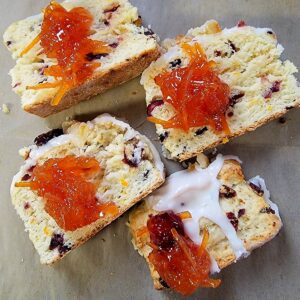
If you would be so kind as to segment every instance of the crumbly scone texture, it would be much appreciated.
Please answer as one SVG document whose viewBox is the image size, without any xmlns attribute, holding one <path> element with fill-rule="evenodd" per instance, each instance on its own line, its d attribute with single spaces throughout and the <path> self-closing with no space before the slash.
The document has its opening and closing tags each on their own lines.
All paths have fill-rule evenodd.
<svg viewBox="0 0 300 300">
<path fill-rule="evenodd" d="M 238 221 L 237 235 L 243 241 L 245 249 L 249 251 L 261 246 L 276 236 L 282 225 L 280 218 L 268 210 L 269 205 L 262 196 L 261 196 L 246 182 L 240 165 L 237 161 L 231 160 L 226 160 L 218 176 L 222 184 L 222 189 L 226 187 L 234 190 L 237 194 L 231 198 L 220 196 L 220 203 L 222 210 L 226 213 L 233 213 Z M 129 218 L 129 226 L 133 237 L 132 241 L 135 248 L 146 260 L 149 266 L 154 285 L 156 289 L 162 289 L 163 287 L 158 273 L 148 259 L 149 255 L 153 249 L 148 245 L 150 241 L 148 232 L 139 230 L 145 227 L 150 214 L 158 214 L 158 212 L 152 209 L 146 199 L 143 203 L 133 210 Z M 235 261 L 235 255 L 228 241 L 220 227 L 206 218 L 201 218 L 199 226 L 199 230 L 205 227 L 209 230 L 209 240 L 207 248 L 208 252 L 216 261 L 221 270 Z M 241 213 L 244 209 L 244 214 Z"/>
<path fill-rule="evenodd" d="M 40 45 L 38 44 L 24 56 L 20 57 L 21 52 L 40 32 L 43 15 L 39 14 L 14 23 L 5 31 L 3 38 L 6 46 L 16 61 L 16 65 L 10 72 L 13 91 L 21 97 L 22 106 L 25 111 L 44 117 L 63 110 L 104 91 L 127 81 L 140 75 L 145 68 L 160 55 L 157 41 L 157 37 L 150 29 L 138 26 L 141 21 L 136 7 L 132 6 L 127 0 L 80 0 L 62 2 L 62 4 L 67 10 L 79 6 L 88 9 L 94 17 L 91 39 L 103 41 L 111 46 L 111 52 L 106 56 L 93 60 L 102 64 L 95 72 L 93 76 L 80 85 L 67 92 L 56 107 L 50 105 L 59 88 L 51 88 L 37 90 L 27 89 L 28 86 L 33 86 L 40 83 L 53 82 L 56 78 L 43 74 L 46 68 L 56 63 L 56 59 L 50 59 L 44 54 Z"/>
<path fill-rule="evenodd" d="M 219 24 L 213 20 L 208 22 L 201 27 L 189 30 L 186 36 L 172 40 L 168 39 L 163 44 L 165 52 L 157 61 L 152 63 L 143 73 L 141 82 L 146 90 L 146 101 L 148 106 L 153 100 L 162 99 L 162 92 L 154 80 L 157 75 L 188 64 L 189 59 L 180 46 L 181 42 L 192 43 L 199 42 L 206 53 L 208 60 L 215 61 L 217 70 L 221 79 L 228 84 L 231 90 L 230 106 L 226 114 L 231 133 L 229 135 L 214 132 L 209 126 L 202 128 L 192 128 L 187 133 L 178 129 L 165 129 L 157 123 L 156 129 L 162 143 L 166 157 L 181 161 L 185 160 L 219 144 L 227 142 L 229 138 L 240 135 L 253 130 L 271 120 L 279 117 L 291 109 L 300 105 L 300 89 L 294 74 L 298 71 L 294 64 L 288 60 L 281 62 L 280 57 L 284 49 L 277 41 L 275 33 L 271 29 L 246 26 L 221 30 Z M 152 113 L 154 117 L 164 120 L 169 120 L 175 113 L 170 105 L 164 104 L 155 108 Z"/>
<path fill-rule="evenodd" d="M 161 185 L 165 177 L 162 163 L 154 147 L 148 139 L 129 127 L 125 127 L 119 122 L 115 123 L 113 118 L 99 118 L 87 123 L 74 122 L 65 127 L 65 135 L 72 138 L 47 148 L 36 160 L 36 164 L 41 164 L 51 158 L 60 158 L 69 155 L 95 157 L 100 163 L 102 174 L 101 182 L 97 191 L 97 198 L 103 202 L 112 201 L 119 207 L 119 214 L 113 217 L 108 215 L 100 218 L 91 224 L 73 231 L 66 231 L 59 227 L 54 219 L 44 209 L 45 201 L 29 188 L 23 188 L 15 187 L 15 182 L 21 181 L 24 175 L 30 172 L 26 163 L 22 166 L 20 172 L 14 177 L 11 188 L 12 203 L 25 225 L 25 230 L 29 232 L 29 236 L 40 256 L 41 264 L 52 264 L 83 243 L 117 218 L 132 206 Z M 133 167 L 124 162 L 125 153 L 130 157 L 130 151 L 135 151 L 135 157 L 138 165 Z M 51 241 L 57 235 L 62 236 L 63 241 L 60 246 L 52 250 L 49 249 Z M 39 151 L 43 147 L 32 146 L 22 151 L 25 158 L 30 159 L 30 151 Z"/>
</svg>

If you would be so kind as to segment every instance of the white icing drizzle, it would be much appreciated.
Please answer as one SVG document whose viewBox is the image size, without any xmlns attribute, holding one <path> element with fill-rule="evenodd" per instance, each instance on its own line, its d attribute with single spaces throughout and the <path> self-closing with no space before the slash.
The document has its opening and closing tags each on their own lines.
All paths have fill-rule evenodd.
<svg viewBox="0 0 300 300">
<path fill-rule="evenodd" d="M 249 255 L 244 247 L 243 242 L 239 238 L 234 228 L 221 208 L 219 202 L 219 191 L 221 184 L 217 177 L 224 163 L 224 159 L 237 159 L 236 157 L 230 156 L 227 158 L 219 154 L 214 162 L 209 165 L 205 170 L 198 167 L 194 170 L 186 170 L 174 173 L 166 181 L 165 185 L 154 193 L 149 199 L 152 203 L 155 210 L 160 211 L 166 211 L 171 210 L 178 213 L 189 211 L 193 218 L 184 220 L 184 226 L 186 233 L 195 244 L 200 244 L 202 239 L 200 235 L 199 224 L 200 219 L 204 217 L 210 220 L 216 224 L 221 228 L 228 240 L 236 256 L 236 260 L 243 256 Z M 212 271 L 217 273 L 218 269 L 216 263 L 212 263 Z"/>
<path fill-rule="evenodd" d="M 275 203 L 271 201 L 270 197 L 270 193 L 266 186 L 265 181 L 264 179 L 259 176 L 257 176 L 252 178 L 248 181 L 254 184 L 262 189 L 264 193 L 263 196 L 265 200 L 269 205 L 275 212 L 276 216 L 281 220 L 279 213 L 279 211 L 278 207 Z"/>
</svg>

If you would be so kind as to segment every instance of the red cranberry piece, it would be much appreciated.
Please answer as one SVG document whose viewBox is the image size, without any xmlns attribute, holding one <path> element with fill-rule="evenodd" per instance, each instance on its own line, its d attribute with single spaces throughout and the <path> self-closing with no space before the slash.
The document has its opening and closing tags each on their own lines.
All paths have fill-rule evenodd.
<svg viewBox="0 0 300 300">
<path fill-rule="evenodd" d="M 6 44 L 8 46 L 10 46 L 12 43 L 12 41 L 7 41 Z"/>
<path fill-rule="evenodd" d="M 21 83 L 19 82 L 17 83 L 12 87 L 15 88 L 16 88 L 16 87 L 21 85 Z"/>
<path fill-rule="evenodd" d="M 155 108 L 164 104 L 163 100 L 153 100 L 147 107 L 147 116 L 152 116 L 152 113 Z"/>
<path fill-rule="evenodd" d="M 108 56 L 108 53 L 99 53 L 95 54 L 90 52 L 91 53 L 86 54 L 86 58 L 88 61 L 92 61 L 98 59 L 102 59 L 100 58 L 104 57 Z"/>
<path fill-rule="evenodd" d="M 29 174 L 25 174 L 22 178 L 21 180 L 24 181 L 28 181 L 31 177 L 31 175 Z"/>
<path fill-rule="evenodd" d="M 260 213 L 264 213 L 271 214 L 269 213 L 275 214 L 275 211 L 270 207 L 264 207 L 266 208 L 262 208 L 260 211 Z"/>
<path fill-rule="evenodd" d="M 165 131 L 165 132 L 159 135 L 159 138 L 160 142 L 164 142 L 165 139 L 169 136 L 169 132 Z"/>
<path fill-rule="evenodd" d="M 202 135 L 202 134 L 208 130 L 208 128 L 206 127 L 202 127 L 204 128 L 200 128 L 196 130 L 195 135 L 198 136 Z"/>
<path fill-rule="evenodd" d="M 215 50 L 214 52 L 214 56 L 217 57 L 218 57 L 222 56 L 222 52 L 219 50 Z"/>
<path fill-rule="evenodd" d="M 229 100 L 231 108 L 232 107 L 237 103 L 240 102 L 242 97 L 244 97 L 245 93 L 243 92 L 237 91 L 235 92 L 231 95 Z"/>
<path fill-rule="evenodd" d="M 150 235 L 150 239 L 153 244 L 159 247 L 159 249 L 167 251 L 171 250 L 175 243 L 175 241 L 171 232 L 171 229 L 174 228 L 180 235 L 184 235 L 184 230 L 183 223 L 179 216 L 174 213 L 170 211 L 171 212 L 166 212 L 153 216 L 151 215 L 147 223 L 147 225 Z"/>
<path fill-rule="evenodd" d="M 229 199 L 227 198 L 232 198 L 236 196 L 236 191 L 233 189 L 225 185 L 222 185 L 219 192 L 220 197 L 223 197 Z"/>
<path fill-rule="evenodd" d="M 30 204 L 27 202 L 25 202 L 24 205 L 24 209 L 26 210 L 30 208 Z"/>
<path fill-rule="evenodd" d="M 45 69 L 49 68 L 48 67 L 48 65 L 46 65 L 38 69 L 39 76 L 40 75 L 42 75 L 43 77 Z"/>
<path fill-rule="evenodd" d="M 245 209 L 243 208 L 244 209 L 239 209 L 238 214 L 238 218 L 242 217 L 245 213 Z"/>
<path fill-rule="evenodd" d="M 116 42 L 115 42 L 108 45 L 112 48 L 117 48 L 118 47 L 118 43 Z"/>
<path fill-rule="evenodd" d="M 237 47 L 236 46 L 231 40 L 228 40 L 227 44 L 229 45 L 232 50 L 232 53 L 238 52 L 240 49 Z"/>
<path fill-rule="evenodd" d="M 227 215 L 227 217 L 230 221 L 230 222 L 237 232 L 238 229 L 238 226 L 239 222 L 234 213 L 233 212 L 229 212 L 225 215 Z"/>
<path fill-rule="evenodd" d="M 261 187 L 254 184 L 255 183 L 250 182 L 249 184 L 252 189 L 260 196 L 263 196 L 264 192 L 261 188 Z"/>
<path fill-rule="evenodd" d="M 49 247 L 49 250 L 53 250 L 57 248 L 60 254 L 63 254 L 71 249 L 68 245 L 64 245 L 64 236 L 61 234 L 54 233 L 51 239 Z"/>
<path fill-rule="evenodd" d="M 139 163 L 142 161 L 143 157 L 144 148 L 142 148 L 139 144 L 139 140 L 135 138 L 133 138 L 125 143 L 124 152 L 124 157 L 123 162 L 127 164 L 132 167 L 138 167 Z"/>
<path fill-rule="evenodd" d="M 237 27 L 242 27 L 246 26 L 246 22 L 244 20 L 240 20 L 237 24 Z"/>
<path fill-rule="evenodd" d="M 176 59 L 173 61 L 169 63 L 171 68 L 176 68 L 176 67 L 181 65 L 182 62 L 181 59 L 177 58 L 179 59 Z"/>
<path fill-rule="evenodd" d="M 63 130 L 61 129 L 54 129 L 46 133 L 42 134 L 35 138 L 34 142 L 36 146 L 41 146 L 45 144 L 50 141 L 50 140 L 63 134 Z"/>
</svg>

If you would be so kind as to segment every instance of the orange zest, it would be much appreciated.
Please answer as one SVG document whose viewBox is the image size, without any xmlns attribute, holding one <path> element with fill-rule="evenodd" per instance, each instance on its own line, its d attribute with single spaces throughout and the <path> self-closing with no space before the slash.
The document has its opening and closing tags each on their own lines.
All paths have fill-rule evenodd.
<svg viewBox="0 0 300 300">
<path fill-rule="evenodd" d="M 20 56 L 21 57 L 22 57 L 30 51 L 34 46 L 40 42 L 40 34 L 34 38 L 29 45 L 28 45 L 21 51 Z"/>
<path fill-rule="evenodd" d="M 49 66 L 43 74 L 54 77 L 56 81 L 49 83 L 43 83 L 33 86 L 28 86 L 27 89 L 37 90 L 48 88 L 58 88 L 57 94 L 51 102 L 51 105 L 55 106 L 59 104 L 64 95 L 71 89 L 82 84 L 88 78 L 92 76 L 94 72 L 101 64 L 88 57 L 100 54 L 108 54 L 112 49 L 103 42 L 94 40 L 88 37 L 93 33 L 91 27 L 93 23 L 93 16 L 88 10 L 82 7 L 76 7 L 68 11 L 58 3 L 54 1 L 47 6 L 43 12 L 44 16 L 43 22 L 41 28 L 41 33 L 21 52 L 20 56 L 26 55 L 39 41 L 43 51 L 47 57 L 57 60 L 57 64 Z"/>
<path fill-rule="evenodd" d="M 182 212 L 177 215 L 182 219 L 180 220 L 191 219 L 192 217 L 192 216 L 190 212 L 186 211 Z"/>
<path fill-rule="evenodd" d="M 31 182 L 16 182 L 15 187 L 27 187 L 37 192 L 38 196 L 43 198 L 45 202 L 45 210 L 56 222 L 63 229 L 69 231 L 73 231 L 77 229 L 90 224 L 96 221 L 100 218 L 110 216 L 116 217 L 119 213 L 118 207 L 112 202 L 101 202 L 96 197 L 97 188 L 99 184 L 101 167 L 95 158 L 81 156 L 81 157 L 67 156 L 63 158 L 53 158 L 48 160 L 41 165 L 36 165 L 32 172 Z"/>
<path fill-rule="evenodd" d="M 222 280 L 216 279 L 209 278 L 211 263 L 211 259 L 206 249 L 209 237 L 207 229 L 203 229 L 203 235 L 201 245 L 197 245 L 184 233 L 183 224 L 178 215 L 171 212 L 165 212 L 158 215 L 150 216 L 147 225 L 150 235 L 150 241 L 149 245 L 153 248 L 149 256 L 149 260 L 153 265 L 155 269 L 170 288 L 184 295 L 192 294 L 197 288 L 204 287 L 217 288 L 220 284 Z"/>
<path fill-rule="evenodd" d="M 174 116 L 168 120 L 162 120 L 152 116 L 148 117 L 148 121 L 161 125 L 165 128 L 175 128 L 180 129 L 186 132 L 191 128 L 209 126 L 216 132 L 221 132 L 230 133 L 225 114 L 229 106 L 230 90 L 229 86 L 219 78 L 219 74 L 215 69 L 216 63 L 213 61 L 208 61 L 206 56 L 200 44 L 196 43 L 192 44 L 185 43 L 181 45 L 183 50 L 190 58 L 189 64 L 185 67 L 177 68 L 169 72 L 163 73 L 155 77 L 155 82 L 161 89 L 164 103 L 170 104 L 174 110 Z"/>
</svg>

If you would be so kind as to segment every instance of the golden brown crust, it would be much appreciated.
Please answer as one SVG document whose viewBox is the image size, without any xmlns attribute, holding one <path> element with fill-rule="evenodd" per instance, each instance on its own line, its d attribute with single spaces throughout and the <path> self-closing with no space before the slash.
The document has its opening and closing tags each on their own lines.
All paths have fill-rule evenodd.
<svg viewBox="0 0 300 300">
<path fill-rule="evenodd" d="M 117 215 L 104 220 L 102 219 L 97 221 L 93 224 L 90 224 L 93 226 L 93 230 L 87 235 L 81 238 L 77 243 L 73 245 L 71 250 L 75 249 L 84 243 L 95 235 L 100 231 L 111 223 L 123 214 L 130 208 L 155 190 L 159 187 L 164 183 L 164 179 L 163 178 L 159 178 L 155 184 L 150 188 L 152 189 L 145 190 L 142 194 L 137 197 L 129 204 L 121 209 Z M 47 265 L 52 265 L 56 262 L 60 260 L 64 257 L 69 253 L 72 251 L 69 251 L 58 257 L 56 257 L 53 261 L 49 263 L 44 263 Z"/>
<path fill-rule="evenodd" d="M 240 164 L 234 160 L 226 160 L 223 167 L 218 176 L 220 181 L 230 187 L 235 187 L 237 194 L 236 201 L 249 201 L 246 211 L 255 203 L 255 215 L 251 211 L 251 216 L 247 216 L 247 218 L 257 219 L 262 218 L 261 220 L 267 229 L 261 232 L 251 229 L 254 225 L 250 222 L 250 230 L 244 224 L 245 228 L 239 228 L 238 234 L 242 236 L 246 250 L 250 251 L 261 246 L 273 238 L 278 232 L 282 225 L 281 221 L 275 214 L 259 214 L 260 210 L 267 205 L 263 197 L 256 194 L 246 182 Z M 138 234 L 140 228 L 146 225 L 149 214 L 153 214 L 157 213 L 144 202 L 131 213 L 129 219 L 129 226 L 133 237 L 132 242 L 141 255 L 145 257 L 150 269 L 150 273 L 156 289 L 164 289 L 160 282 L 160 276 L 148 260 L 148 256 L 152 249 L 148 246 L 149 236 L 147 232 L 142 235 Z M 235 256 L 232 250 L 218 249 L 218 245 L 228 246 L 228 240 L 225 244 L 226 237 L 215 237 L 216 231 L 220 228 L 214 227 L 211 232 L 211 238 L 209 241 L 207 249 L 210 254 L 214 254 L 214 257 L 217 262 L 220 269 L 224 268 L 235 262 Z M 200 227 L 204 226 L 209 229 L 216 225 L 207 220 L 204 223 L 200 222 Z M 238 206 L 237 202 L 232 202 L 231 206 Z M 230 199 L 225 199 L 227 206 Z M 252 230 L 251 235 L 248 236 L 247 233 Z"/>
<path fill-rule="evenodd" d="M 199 147 L 196 151 L 191 152 L 187 152 L 180 154 L 177 158 L 173 157 L 173 158 L 178 160 L 180 162 L 184 161 L 190 158 L 197 156 L 198 154 L 203 152 L 203 151 L 211 149 L 223 143 L 223 141 L 224 137 L 229 139 L 240 136 L 248 132 L 254 131 L 255 130 L 259 127 L 271 121 L 279 118 L 285 114 L 286 114 L 288 110 L 292 108 L 292 107 L 289 108 L 275 114 L 269 116 L 257 122 L 251 126 L 247 128 L 226 136 L 220 136 L 220 138 L 215 142 L 207 146 L 203 146 Z M 294 108 L 300 107 L 300 102 L 299 104 L 294 106 Z"/>
<path fill-rule="evenodd" d="M 50 115 L 66 109 L 82 101 L 88 100 L 93 96 L 102 93 L 107 90 L 126 82 L 138 76 L 149 66 L 151 62 L 158 58 L 160 54 L 159 48 L 157 46 L 156 48 L 142 53 L 138 56 L 132 59 L 120 64 L 113 68 L 107 71 L 98 73 L 92 78 L 88 80 L 83 84 L 69 91 L 61 100 L 57 106 L 51 106 L 51 99 L 47 99 L 41 102 L 32 104 L 25 105 L 23 109 L 28 112 L 42 117 L 46 117 Z"/>
</svg>

